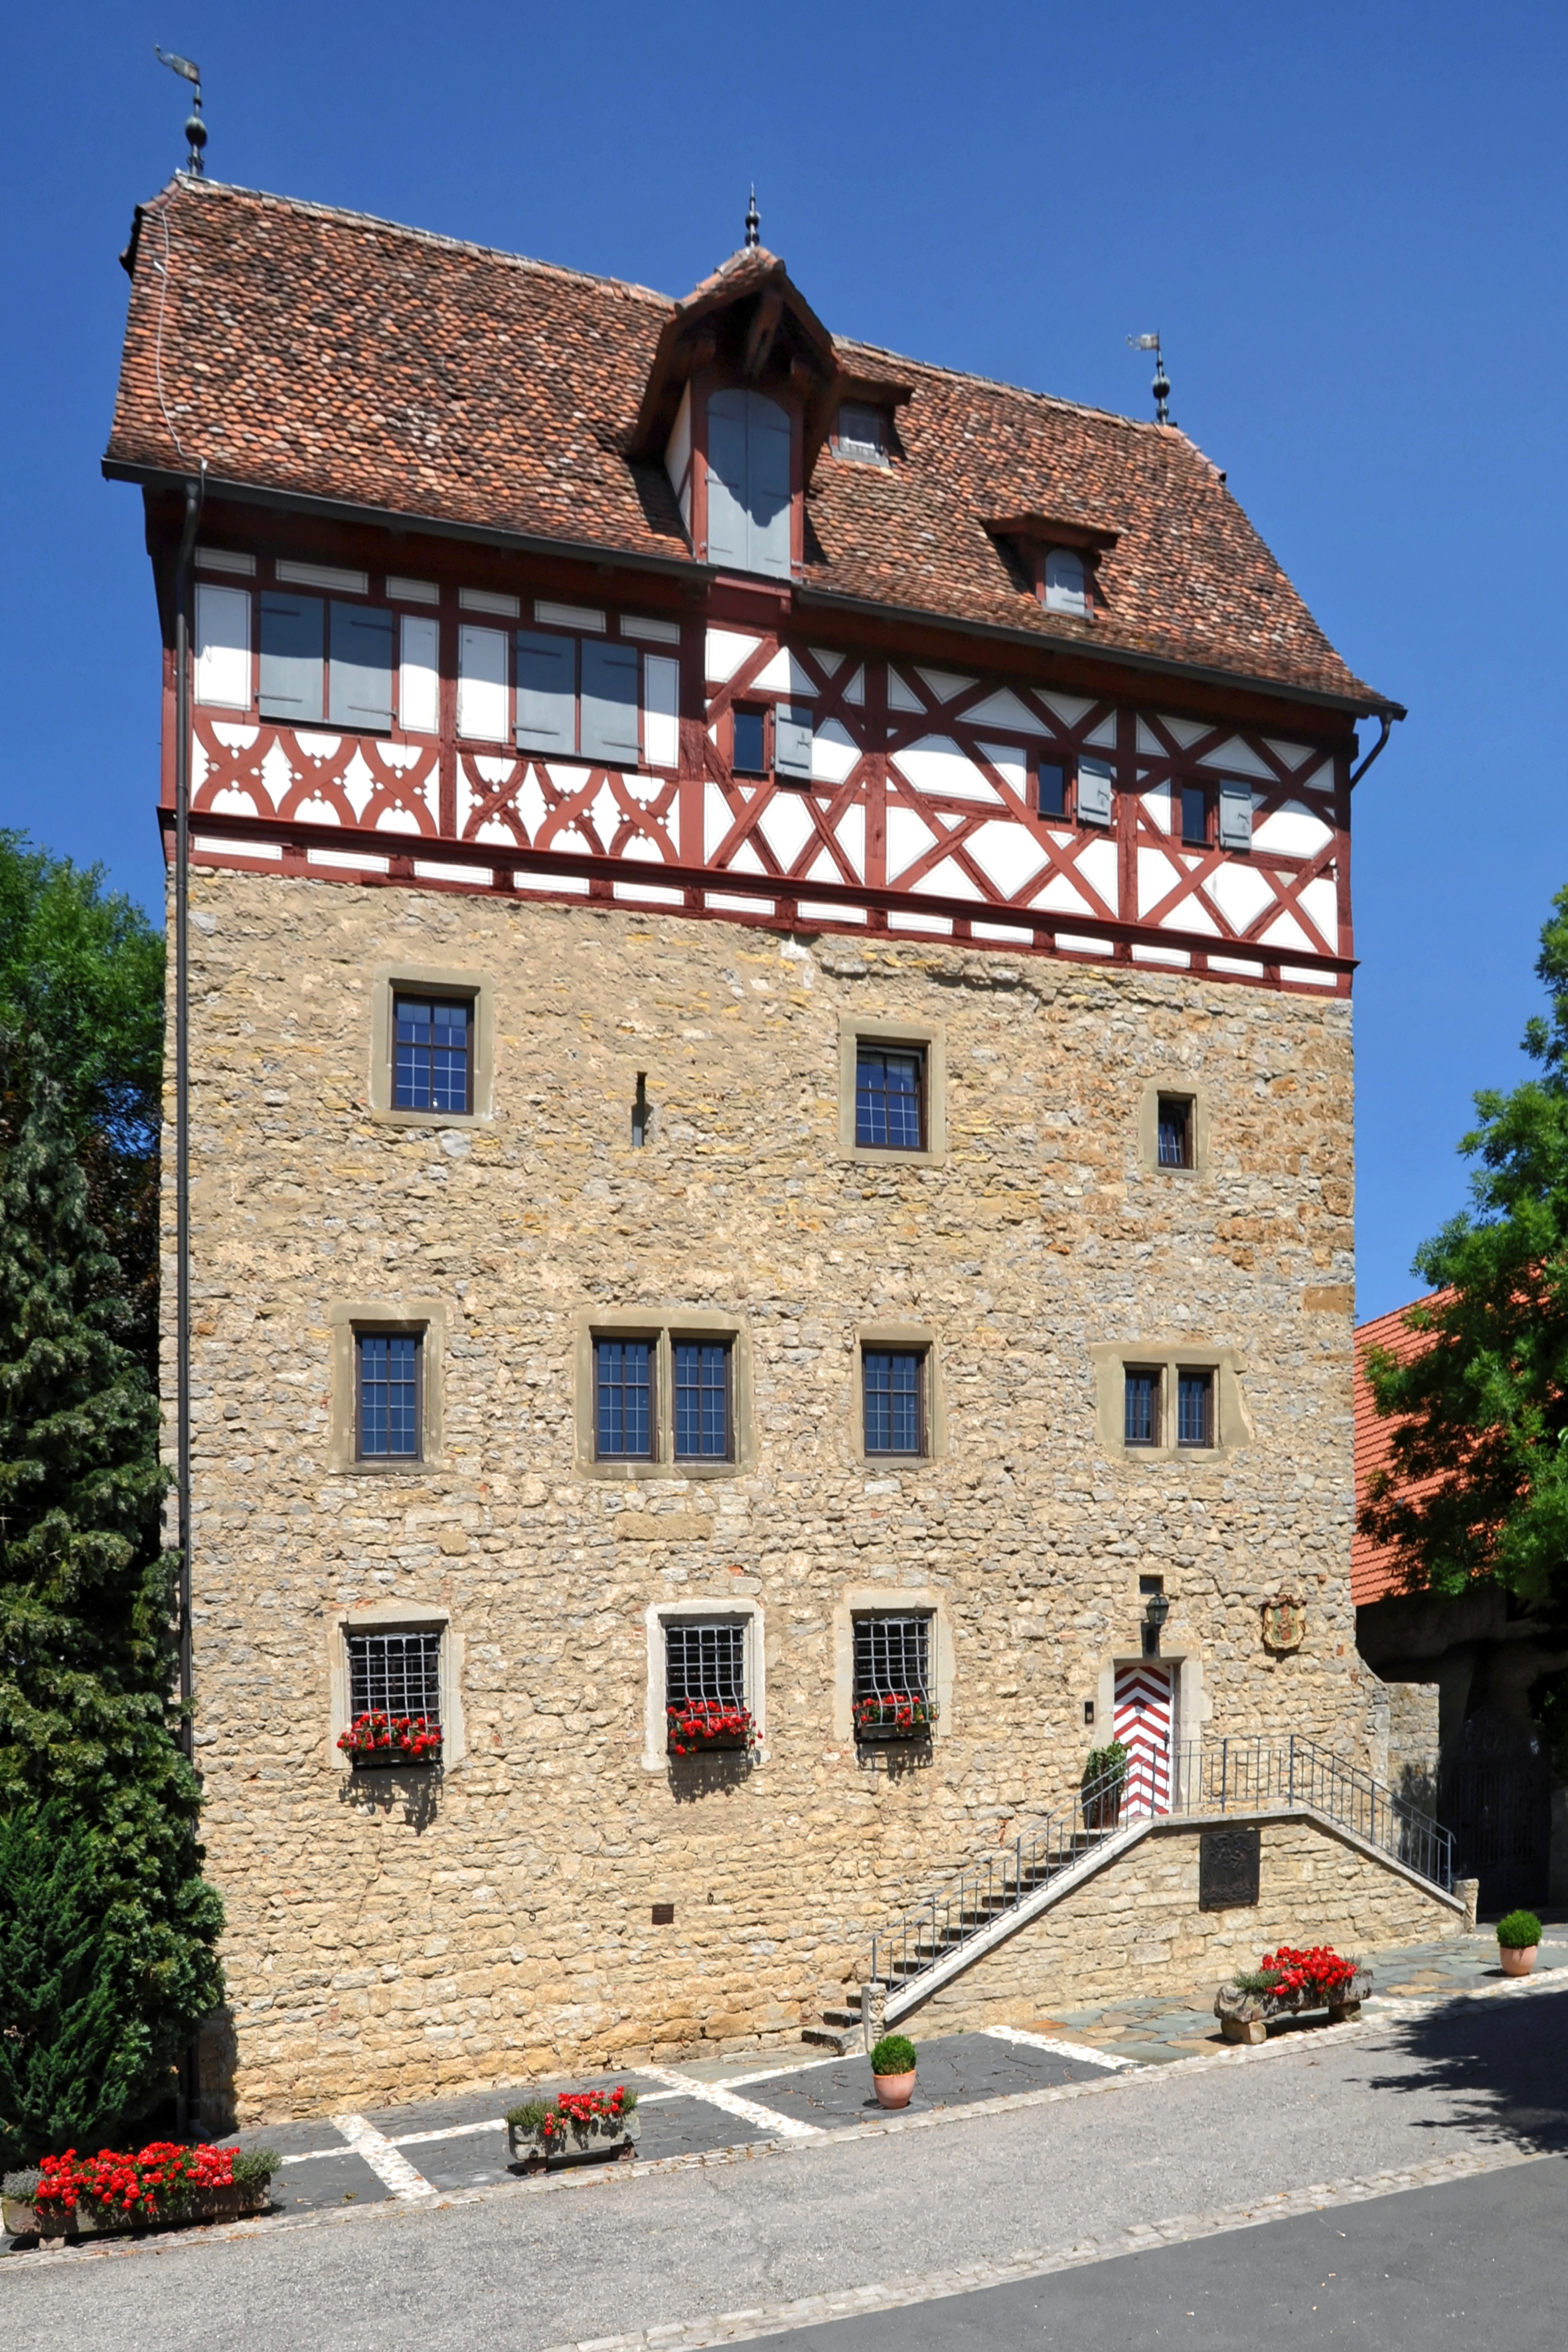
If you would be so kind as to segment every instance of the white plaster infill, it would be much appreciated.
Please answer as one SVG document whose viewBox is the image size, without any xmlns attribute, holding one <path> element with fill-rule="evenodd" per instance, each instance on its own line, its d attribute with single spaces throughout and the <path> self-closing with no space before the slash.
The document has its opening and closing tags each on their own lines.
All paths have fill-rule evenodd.
<svg viewBox="0 0 1568 2352">
<path fill-rule="evenodd" d="M 1298 1802 L 1215 1812 L 1187 1812 L 1141 1817 L 1121 1826 L 1018 1903 L 888 1995 L 884 2014 L 889 2026 L 919 2008 L 935 1992 L 1152 1835 L 1188 1834 L 1212 1829 L 1269 1825 L 1286 1822 L 1304 1822 L 1399 1877 L 1436 1903 L 1463 1917 L 1464 1899 L 1438 1885 L 1371 1840 L 1310 1803 Z"/>
</svg>

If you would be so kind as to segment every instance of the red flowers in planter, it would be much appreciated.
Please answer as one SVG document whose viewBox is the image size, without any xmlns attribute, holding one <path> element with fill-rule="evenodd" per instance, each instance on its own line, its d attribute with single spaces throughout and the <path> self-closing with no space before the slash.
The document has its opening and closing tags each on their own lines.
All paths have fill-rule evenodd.
<svg viewBox="0 0 1568 2352">
<path fill-rule="evenodd" d="M 338 1739 L 337 1746 L 357 1762 L 421 1762 L 438 1759 L 443 1736 L 439 1725 L 424 1715 L 395 1717 L 382 1711 L 362 1713 Z"/>
<path fill-rule="evenodd" d="M 754 1744 L 755 1731 L 751 1713 L 744 1706 L 731 1701 L 690 1699 L 668 1705 L 667 1709 L 670 1751 L 683 1757 L 698 1752 L 703 1746 L 721 1740 L 742 1745 L 749 1749 Z"/>
<path fill-rule="evenodd" d="M 189 2147 L 173 2143 L 150 2143 L 135 2155 L 105 2149 L 91 2157 L 79 2158 L 75 2150 L 41 2158 L 34 2202 L 74 2211 L 82 2200 L 106 2209 L 155 2219 L 160 2211 L 199 2191 L 234 2187 L 232 2166 L 238 2147 Z"/>
<path fill-rule="evenodd" d="M 1281 1946 L 1275 1953 L 1264 1955 L 1260 1964 L 1261 1972 L 1277 1974 L 1279 1979 L 1274 1990 L 1280 1993 L 1312 1993 L 1326 2000 L 1333 1998 L 1355 1980 L 1356 1966 L 1328 1948 L 1316 1947 L 1304 1950 Z"/>
<path fill-rule="evenodd" d="M 625 2085 L 617 2085 L 611 2093 L 559 2094 L 552 2106 L 546 2108 L 540 2126 L 547 2141 L 554 2137 L 563 2137 L 571 2126 L 586 2126 L 601 2123 L 618 2126 L 623 2119 L 626 2098 Z"/>
<path fill-rule="evenodd" d="M 938 1715 L 938 1705 L 921 1695 L 889 1691 L 854 1701 L 853 1717 L 856 1731 L 888 1730 L 911 1734 L 927 1729 Z"/>
</svg>

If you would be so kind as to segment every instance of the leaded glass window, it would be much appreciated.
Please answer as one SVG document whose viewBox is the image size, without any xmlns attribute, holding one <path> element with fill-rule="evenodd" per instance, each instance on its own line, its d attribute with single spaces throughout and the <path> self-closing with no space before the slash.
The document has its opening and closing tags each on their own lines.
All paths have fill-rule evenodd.
<svg viewBox="0 0 1568 2352">
<path fill-rule="evenodd" d="M 672 1346 L 674 1379 L 675 1432 L 674 1452 L 677 1459 L 725 1460 L 731 1455 L 731 1349 L 728 1343 L 675 1339 Z"/>
<path fill-rule="evenodd" d="M 395 999 L 394 1108 L 468 1115 L 471 1107 L 471 1083 L 473 1007 L 468 1001 L 422 998 L 399 994 Z"/>
<path fill-rule="evenodd" d="M 1178 1373 L 1177 1442 L 1181 1447 L 1204 1448 L 1214 1445 L 1214 1375 L 1212 1370 L 1183 1370 Z"/>
<path fill-rule="evenodd" d="M 421 1343 L 417 1335 L 363 1331 L 356 1334 L 358 1455 L 361 1460 L 417 1460 L 420 1454 L 420 1402 Z"/>
<path fill-rule="evenodd" d="M 1161 1441 L 1160 1419 L 1162 1375 L 1158 1370 L 1129 1368 L 1125 1373 L 1124 1442 L 1129 1446 L 1157 1446 Z"/>
<path fill-rule="evenodd" d="M 919 1049 L 884 1049 L 862 1043 L 857 1052 L 856 1143 L 859 1147 L 914 1150 L 923 1149 L 923 1055 Z"/>
<path fill-rule="evenodd" d="M 924 1453 L 924 1357 L 921 1351 L 866 1349 L 863 1354 L 865 1451 L 869 1454 L 919 1456 Z"/>
<path fill-rule="evenodd" d="M 599 1459 L 649 1459 L 653 1451 L 653 1341 L 599 1339 L 595 1344 L 595 1391 L 596 1451 Z"/>
</svg>

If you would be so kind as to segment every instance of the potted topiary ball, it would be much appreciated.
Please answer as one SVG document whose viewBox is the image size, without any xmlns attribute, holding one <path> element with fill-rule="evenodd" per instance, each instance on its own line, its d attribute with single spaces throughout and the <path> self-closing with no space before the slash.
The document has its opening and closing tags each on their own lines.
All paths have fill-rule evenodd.
<svg viewBox="0 0 1568 2352">
<path fill-rule="evenodd" d="M 916 2081 L 917 2055 L 914 2044 L 904 2035 L 891 2033 L 884 2035 L 871 2050 L 870 2060 L 876 2096 L 881 2107 L 900 2110 L 909 2105 Z"/>
<path fill-rule="evenodd" d="M 1525 1976 L 1533 1970 L 1542 1935 L 1542 1922 L 1532 1911 L 1516 1908 L 1500 1921 L 1497 1930 L 1502 1972 L 1509 1976 Z"/>
</svg>

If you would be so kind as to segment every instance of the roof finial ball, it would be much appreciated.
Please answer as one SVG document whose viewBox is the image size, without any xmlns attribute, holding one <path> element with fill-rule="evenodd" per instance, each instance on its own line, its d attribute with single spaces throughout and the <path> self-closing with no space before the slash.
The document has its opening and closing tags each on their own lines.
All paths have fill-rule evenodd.
<svg viewBox="0 0 1568 2352">
<path fill-rule="evenodd" d="M 1163 425 L 1169 424 L 1168 406 L 1171 386 L 1163 366 L 1160 336 L 1157 332 L 1126 337 L 1131 349 L 1154 352 L 1156 365 L 1151 389 L 1156 406 L 1156 422 Z"/>
<path fill-rule="evenodd" d="M 205 169 L 203 155 L 208 134 L 202 113 L 200 69 L 195 63 L 176 54 L 168 52 L 154 44 L 154 53 L 162 64 L 194 86 L 193 110 L 184 127 L 188 147 L 187 170 L 194 176 L 203 176 Z"/>
<path fill-rule="evenodd" d="M 744 235 L 744 245 L 747 249 L 755 248 L 760 246 L 760 215 L 756 203 L 754 183 L 751 190 L 749 207 L 745 215 Z"/>
</svg>

